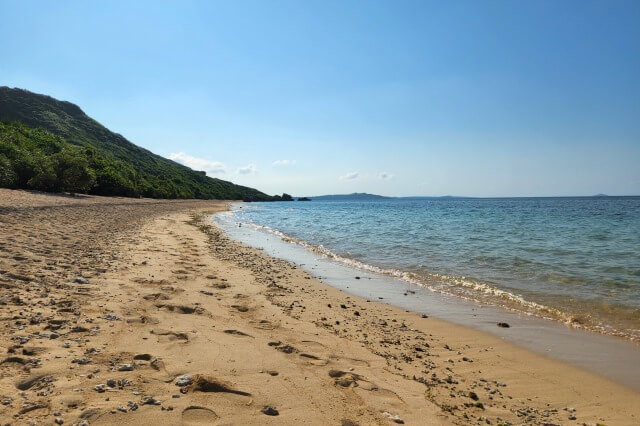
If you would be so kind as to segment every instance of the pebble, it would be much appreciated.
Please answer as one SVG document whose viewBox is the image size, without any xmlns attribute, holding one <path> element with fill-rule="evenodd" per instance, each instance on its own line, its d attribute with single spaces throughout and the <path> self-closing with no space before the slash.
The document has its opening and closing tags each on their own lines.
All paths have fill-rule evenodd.
<svg viewBox="0 0 640 426">
<path fill-rule="evenodd" d="M 121 364 L 118 369 L 118 371 L 122 371 L 120 372 L 127 371 L 133 371 L 134 368 L 132 364 Z"/>
<path fill-rule="evenodd" d="M 389 419 L 398 424 L 404 424 L 405 422 L 398 416 L 385 411 L 383 414 L 389 418 Z"/>
<path fill-rule="evenodd" d="M 89 280 L 81 276 L 79 276 L 75 278 L 73 282 L 75 283 L 82 284 L 89 284 Z"/>
<path fill-rule="evenodd" d="M 278 416 L 279 414 L 278 410 L 275 408 L 271 406 L 266 406 L 261 409 L 261 411 L 262 413 L 269 416 Z"/>
<path fill-rule="evenodd" d="M 94 387 L 94 390 L 100 393 L 102 393 L 106 391 L 106 386 L 103 384 L 99 384 Z"/>
<path fill-rule="evenodd" d="M 75 363 L 81 365 L 85 365 L 89 363 L 90 362 L 89 358 L 85 357 L 81 357 L 72 360 L 72 363 Z"/>
<path fill-rule="evenodd" d="M 193 381 L 193 380 L 192 376 L 188 375 L 182 375 L 178 377 L 177 376 L 175 383 L 176 385 L 181 387 L 190 385 Z"/>
<path fill-rule="evenodd" d="M 142 405 L 161 405 L 161 402 L 151 396 L 144 396 L 141 402 Z"/>
</svg>

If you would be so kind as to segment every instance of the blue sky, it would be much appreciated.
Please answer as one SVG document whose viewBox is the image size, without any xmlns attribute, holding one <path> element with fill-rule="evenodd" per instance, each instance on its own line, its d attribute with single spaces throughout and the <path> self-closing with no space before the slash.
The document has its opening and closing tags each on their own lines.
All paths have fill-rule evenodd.
<svg viewBox="0 0 640 426">
<path fill-rule="evenodd" d="M 0 85 L 24 88 L 76 103 L 90 116 L 136 143 L 159 154 L 208 171 L 208 175 L 255 187 L 269 193 L 308 195 L 362 191 L 392 195 L 533 196 L 544 195 L 640 194 L 640 1 L 439 1 L 333 1 L 202 1 L 50 2 L 0 0 L 2 55 L 0 62 Z"/>
</svg>

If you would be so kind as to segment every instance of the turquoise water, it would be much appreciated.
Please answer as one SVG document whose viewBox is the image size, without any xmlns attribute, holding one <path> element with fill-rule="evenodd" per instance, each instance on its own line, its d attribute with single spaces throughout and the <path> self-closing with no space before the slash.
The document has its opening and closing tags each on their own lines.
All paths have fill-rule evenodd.
<svg viewBox="0 0 640 426">
<path fill-rule="evenodd" d="M 262 232 L 272 232 L 289 242 L 301 245 L 321 255 L 366 270 L 392 275 L 439 292 L 569 323 L 573 325 L 636 339 L 640 339 L 640 197 L 604 197 L 596 198 L 441 199 L 433 200 L 325 201 L 244 204 L 233 207 L 234 220 Z"/>
</svg>

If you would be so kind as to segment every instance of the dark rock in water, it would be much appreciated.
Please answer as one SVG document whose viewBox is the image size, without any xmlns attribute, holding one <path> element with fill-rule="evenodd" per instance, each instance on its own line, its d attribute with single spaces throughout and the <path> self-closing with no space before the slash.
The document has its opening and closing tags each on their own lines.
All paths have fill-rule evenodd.
<svg viewBox="0 0 640 426">
<path fill-rule="evenodd" d="M 359 276 L 355 276 L 355 280 L 356 279 L 358 280 L 362 278 Z"/>
<path fill-rule="evenodd" d="M 422 313 L 421 318 L 429 318 L 428 315 L 424 314 L 423 315 Z"/>
<path fill-rule="evenodd" d="M 278 416 L 279 414 L 278 410 L 275 408 L 271 406 L 266 406 L 261 409 L 261 411 L 262 413 L 269 416 Z"/>
<path fill-rule="evenodd" d="M 504 322 L 498 322 L 497 325 L 498 327 L 505 328 L 510 328 L 510 325 L 508 323 Z"/>
</svg>

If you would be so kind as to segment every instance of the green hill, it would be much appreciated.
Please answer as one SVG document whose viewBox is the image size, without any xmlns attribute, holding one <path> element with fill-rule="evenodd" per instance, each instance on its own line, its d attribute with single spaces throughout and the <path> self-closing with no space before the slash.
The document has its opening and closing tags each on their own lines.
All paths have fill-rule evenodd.
<svg viewBox="0 0 640 426">
<path fill-rule="evenodd" d="M 173 198 L 226 199 L 253 201 L 269 201 L 281 198 L 267 195 L 257 190 L 206 176 L 204 172 L 196 171 L 155 154 L 132 143 L 119 134 L 112 132 L 85 114 L 77 105 L 20 89 L 0 87 L 0 187 L 43 190 L 80 192 L 101 195 L 112 195 L 134 197 Z"/>
</svg>

